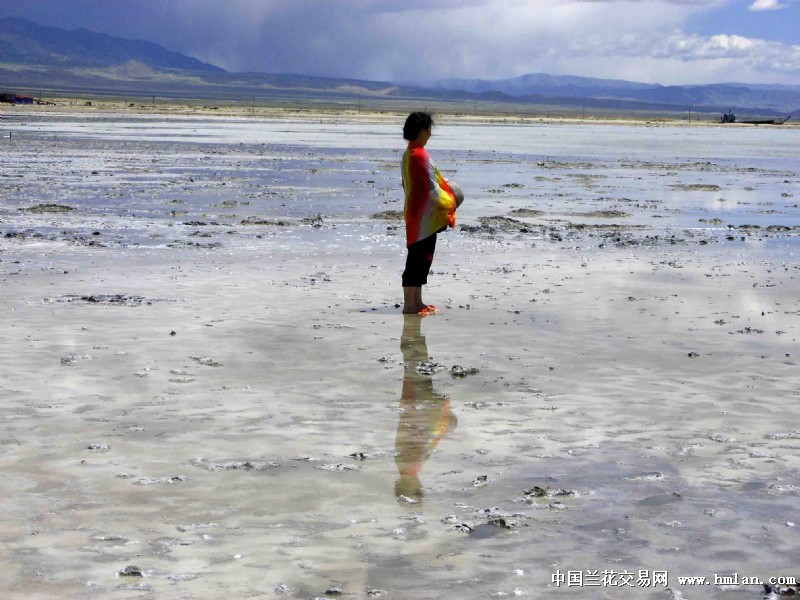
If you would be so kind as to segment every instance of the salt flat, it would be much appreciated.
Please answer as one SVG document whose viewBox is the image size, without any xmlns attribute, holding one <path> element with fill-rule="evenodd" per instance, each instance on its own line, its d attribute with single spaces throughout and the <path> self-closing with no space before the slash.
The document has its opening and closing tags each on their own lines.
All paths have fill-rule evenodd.
<svg viewBox="0 0 800 600">
<path fill-rule="evenodd" d="M 800 185 L 796 129 L 533 123 L 478 123 L 441 119 L 428 148 L 435 162 L 468 193 L 456 229 L 440 236 L 427 299 L 443 310 L 425 319 L 400 315 L 400 273 L 404 262 L 399 125 L 383 119 L 261 119 L 33 113 L 16 114 L 0 162 L 0 365 L 0 589 L 4 598 L 316 598 L 439 598 L 544 597 L 761 598 L 761 585 L 680 585 L 682 576 L 797 576 L 800 439 L 798 396 Z"/>
</svg>

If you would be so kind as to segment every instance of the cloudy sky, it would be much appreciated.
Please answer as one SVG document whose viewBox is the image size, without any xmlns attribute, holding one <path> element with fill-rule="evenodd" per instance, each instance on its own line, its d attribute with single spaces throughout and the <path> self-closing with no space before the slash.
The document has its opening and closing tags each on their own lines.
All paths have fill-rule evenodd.
<svg viewBox="0 0 800 600">
<path fill-rule="evenodd" d="M 0 0 L 0 16 L 23 16 L 45 25 L 73 29 L 81 27 L 115 36 L 148 40 L 234 71 L 254 71 L 411 82 L 453 77 L 497 79 L 528 73 L 566 74 L 667 84 L 730 82 L 800 84 L 800 0 L 189 0 Z"/>
</svg>

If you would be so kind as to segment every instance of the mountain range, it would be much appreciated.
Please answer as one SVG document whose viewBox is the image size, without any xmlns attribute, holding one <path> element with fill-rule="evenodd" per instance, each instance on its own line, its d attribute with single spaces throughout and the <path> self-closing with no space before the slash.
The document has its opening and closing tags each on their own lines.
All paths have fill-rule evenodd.
<svg viewBox="0 0 800 600">
<path fill-rule="evenodd" d="M 466 79 L 403 83 L 340 79 L 288 74 L 234 73 L 147 41 L 117 38 L 83 29 L 67 30 L 39 25 L 26 19 L 0 18 L 0 89 L 47 90 L 53 93 L 139 94 L 178 97 L 243 99 L 252 96 L 279 98 L 357 98 L 390 100 L 419 99 L 436 101 L 509 103 L 559 107 L 578 107 L 607 110 L 634 110 L 668 112 L 723 112 L 729 110 L 769 115 L 800 113 L 800 86 L 733 83 L 702 85 L 666 86 L 618 80 L 535 74 L 500 80 Z"/>
<path fill-rule="evenodd" d="M 69 67 L 113 67 L 132 60 L 140 62 L 154 68 L 165 68 L 219 72 L 225 72 L 220 68 L 176 52 L 170 51 L 159 45 L 151 42 L 111 37 L 82 28 L 71 31 L 39 25 L 27 19 L 5 18 L 0 20 L 0 62 L 7 63 Z"/>
<path fill-rule="evenodd" d="M 433 84 L 434 89 L 455 91 L 461 90 L 477 93 L 493 91 L 505 93 L 513 97 L 522 98 L 533 95 L 546 95 L 570 98 L 612 99 L 648 103 L 669 104 L 686 108 L 734 106 L 748 108 L 766 108 L 778 111 L 790 111 L 800 106 L 800 85 L 766 85 L 731 83 L 699 85 L 667 86 L 618 80 L 539 74 L 528 74 L 513 78 L 498 80 L 464 79 L 453 79 L 440 81 Z"/>
</svg>

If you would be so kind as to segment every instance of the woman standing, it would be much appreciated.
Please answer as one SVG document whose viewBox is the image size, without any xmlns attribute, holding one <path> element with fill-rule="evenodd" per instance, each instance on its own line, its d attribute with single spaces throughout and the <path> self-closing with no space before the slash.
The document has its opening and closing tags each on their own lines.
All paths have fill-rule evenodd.
<svg viewBox="0 0 800 600">
<path fill-rule="evenodd" d="M 404 295 L 403 313 L 425 316 L 436 312 L 436 306 L 423 304 L 421 294 L 422 286 L 426 284 L 435 251 L 437 233 L 455 226 L 456 199 L 452 190 L 437 168 L 432 164 L 425 147 L 432 134 L 433 119 L 430 114 L 423 112 L 414 112 L 407 117 L 403 130 L 404 137 L 409 143 L 402 161 L 402 182 L 405 195 L 404 217 L 406 225 L 406 242 L 408 254 L 402 280 Z"/>
</svg>

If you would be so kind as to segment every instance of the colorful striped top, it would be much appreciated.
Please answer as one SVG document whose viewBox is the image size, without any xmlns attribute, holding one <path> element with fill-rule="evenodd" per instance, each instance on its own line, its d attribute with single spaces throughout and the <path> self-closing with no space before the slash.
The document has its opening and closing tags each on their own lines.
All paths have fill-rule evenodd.
<svg viewBox="0 0 800 600">
<path fill-rule="evenodd" d="M 446 180 L 432 163 L 424 146 L 411 141 L 402 159 L 402 180 L 405 197 L 404 215 L 406 226 L 407 246 L 427 238 L 449 227 L 455 227 L 455 214 L 456 202 L 452 191 Z"/>
</svg>

